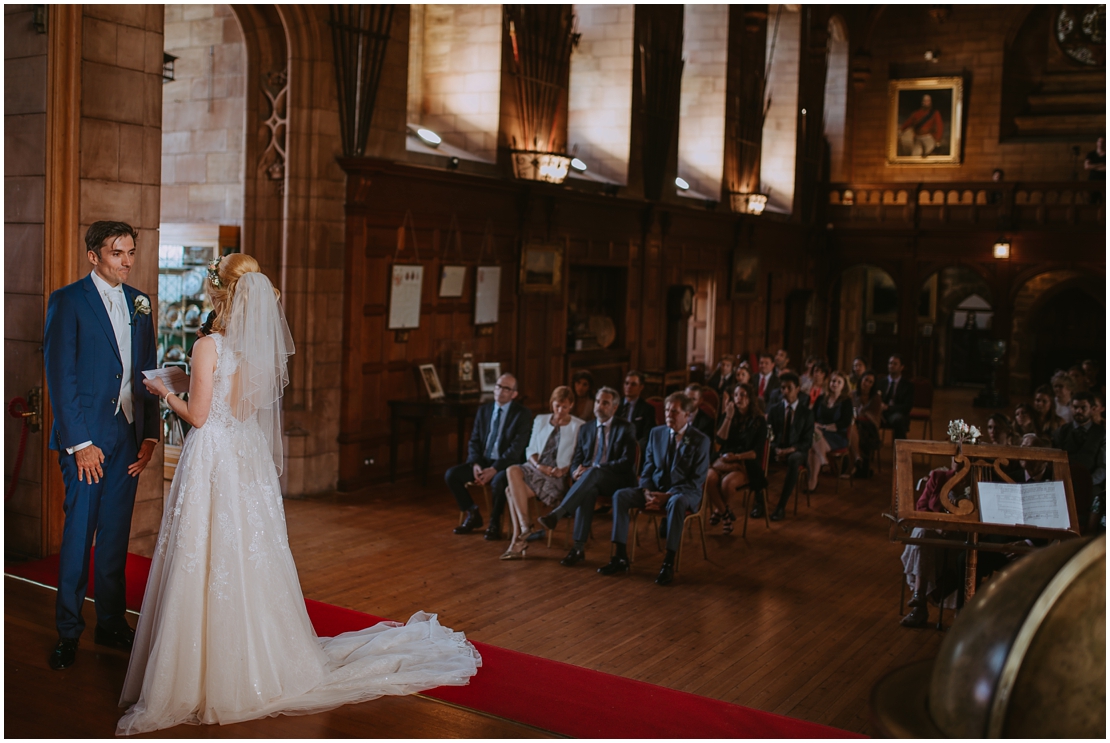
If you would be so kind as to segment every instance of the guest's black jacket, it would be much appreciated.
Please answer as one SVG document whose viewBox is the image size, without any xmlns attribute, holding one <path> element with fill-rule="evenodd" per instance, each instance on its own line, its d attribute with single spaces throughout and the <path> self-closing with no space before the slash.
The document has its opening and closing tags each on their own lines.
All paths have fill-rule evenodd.
<svg viewBox="0 0 1110 743">
<path fill-rule="evenodd" d="M 812 446 L 814 434 L 814 420 L 813 413 L 800 397 L 794 413 L 792 425 L 788 431 L 784 430 L 785 426 L 785 400 L 768 410 L 767 418 L 773 432 L 774 437 L 773 448 L 777 450 L 794 447 L 798 452 L 807 452 Z"/>
<path fill-rule="evenodd" d="M 509 404 L 506 415 L 506 420 L 502 423 L 499 439 L 495 447 L 495 455 L 492 461 L 486 458 L 485 451 L 495 409 L 495 403 L 491 402 L 481 406 L 477 412 L 469 443 L 469 452 L 466 464 L 479 464 L 484 467 L 491 466 L 498 471 L 502 471 L 515 464 L 522 464 L 524 460 L 524 453 L 531 436 L 533 417 L 532 412 L 515 400 Z"/>
<path fill-rule="evenodd" d="M 617 411 L 616 417 L 629 422 L 634 426 L 636 439 L 642 450 L 646 447 L 648 436 L 651 430 L 656 425 L 655 408 L 641 397 L 637 399 L 633 407 L 631 421 L 628 414 L 629 404 L 627 399 L 622 402 Z"/>
<path fill-rule="evenodd" d="M 889 390 L 890 382 L 889 376 L 882 377 L 876 381 L 876 388 L 881 395 L 883 401 L 887 406 L 888 412 L 899 413 L 904 416 L 908 416 L 913 407 L 914 397 L 914 385 L 904 374 L 898 381 L 892 398 Z"/>
<path fill-rule="evenodd" d="M 635 483 L 635 465 L 638 449 L 634 428 L 630 422 L 614 417 L 609 422 L 609 438 L 606 462 L 596 466 L 601 470 L 616 476 L 630 485 Z M 584 424 L 579 428 L 576 446 L 570 468 L 572 473 L 581 465 L 592 466 L 595 454 L 595 447 L 598 428 L 598 422 L 594 420 Z"/>
</svg>

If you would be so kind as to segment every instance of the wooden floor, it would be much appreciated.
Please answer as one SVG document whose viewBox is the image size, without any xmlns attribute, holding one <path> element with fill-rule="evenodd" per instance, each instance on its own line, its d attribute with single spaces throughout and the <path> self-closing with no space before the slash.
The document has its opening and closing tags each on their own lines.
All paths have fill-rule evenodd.
<svg viewBox="0 0 1110 743">
<path fill-rule="evenodd" d="M 708 562 L 694 542 L 688 542 L 676 583 L 666 588 L 652 583 L 661 561 L 652 538 L 645 538 L 630 576 L 602 577 L 595 570 L 608 559 L 610 519 L 598 518 L 586 562 L 568 570 L 558 564 L 566 545 L 532 547 L 523 563 L 498 560 L 507 542 L 486 542 L 481 535 L 454 536 L 458 513 L 438 473 L 424 489 L 410 479 L 349 494 L 285 502 L 289 535 L 306 597 L 401 621 L 419 609 L 437 612 L 442 622 L 475 640 L 589 668 L 852 731 L 868 733 L 867 700 L 873 683 L 894 667 L 936 655 L 943 633 L 899 627 L 900 548 L 886 539 L 891 486 L 890 449 L 885 450 L 882 476 L 850 486 L 823 475 L 810 506 L 767 529 L 762 521 L 750 524 L 747 540 L 710 528 Z M 49 604 L 10 580 L 6 586 L 6 733 L 10 736 L 109 736 L 119 713 L 115 708 L 127 661 L 120 653 L 82 649 L 82 661 L 64 673 L 49 672 L 43 661 L 54 639 Z M 533 731 L 422 699 L 384 699 L 311 717 L 277 718 L 222 728 L 184 726 L 167 732 L 179 737 L 260 736 L 489 737 L 530 735 Z M 933 430 L 942 432 L 949 417 L 973 418 L 961 394 L 937 401 Z M 82 713 L 78 721 L 49 714 L 75 689 Z M 773 498 L 782 478 L 772 477 Z"/>
</svg>

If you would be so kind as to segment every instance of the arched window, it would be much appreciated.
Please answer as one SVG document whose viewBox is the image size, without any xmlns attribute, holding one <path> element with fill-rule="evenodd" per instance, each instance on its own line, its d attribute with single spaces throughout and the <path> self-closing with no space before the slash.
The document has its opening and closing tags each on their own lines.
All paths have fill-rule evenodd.
<svg viewBox="0 0 1110 743">
<path fill-rule="evenodd" d="M 849 65 L 848 64 L 849 51 L 846 27 L 840 16 L 833 16 L 829 22 L 828 58 L 826 72 L 824 118 L 824 134 L 829 147 L 830 161 L 830 182 L 845 182 L 848 177 L 845 154 Z"/>
<path fill-rule="evenodd" d="M 769 103 L 764 123 L 761 156 L 762 191 L 769 194 L 767 210 L 783 213 L 792 213 L 794 195 L 797 140 L 801 19 L 800 6 L 768 5 L 766 95 L 765 105 Z"/>
</svg>

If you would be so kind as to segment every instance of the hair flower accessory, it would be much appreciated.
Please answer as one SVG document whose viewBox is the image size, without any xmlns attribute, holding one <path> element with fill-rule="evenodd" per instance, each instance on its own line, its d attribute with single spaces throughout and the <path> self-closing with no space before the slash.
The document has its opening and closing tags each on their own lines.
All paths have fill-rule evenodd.
<svg viewBox="0 0 1110 743">
<path fill-rule="evenodd" d="M 981 434 L 977 428 L 966 423 L 961 419 L 950 421 L 947 431 L 949 438 L 952 443 L 959 444 L 968 443 L 973 445 L 977 444 Z"/>
<path fill-rule="evenodd" d="M 218 268 L 223 256 L 220 256 L 209 262 L 208 267 L 207 276 L 210 283 L 217 288 L 223 288 L 223 286 L 219 275 Z"/>
</svg>

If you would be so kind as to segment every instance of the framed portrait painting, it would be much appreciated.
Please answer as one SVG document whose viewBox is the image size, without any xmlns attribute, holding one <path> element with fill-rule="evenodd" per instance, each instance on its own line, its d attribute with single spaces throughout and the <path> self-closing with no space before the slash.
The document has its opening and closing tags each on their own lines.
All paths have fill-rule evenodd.
<svg viewBox="0 0 1110 743">
<path fill-rule="evenodd" d="M 522 293 L 556 293 L 562 290 L 562 268 L 564 247 L 562 243 L 551 242 L 547 243 L 531 242 L 523 244 L 520 268 L 520 289 Z"/>
<path fill-rule="evenodd" d="M 898 165 L 923 165 L 956 164 L 961 163 L 962 147 L 963 101 L 964 80 L 960 77 L 891 80 L 889 84 L 890 97 L 887 141 L 888 163 Z"/>
<path fill-rule="evenodd" d="M 759 258 L 758 254 L 734 249 L 732 265 L 732 273 L 730 285 L 730 299 L 750 299 L 758 296 L 759 284 Z"/>
<path fill-rule="evenodd" d="M 478 364 L 480 389 L 482 393 L 493 393 L 498 379 L 501 375 L 500 362 L 482 362 Z"/>
</svg>

